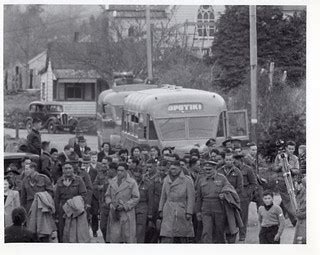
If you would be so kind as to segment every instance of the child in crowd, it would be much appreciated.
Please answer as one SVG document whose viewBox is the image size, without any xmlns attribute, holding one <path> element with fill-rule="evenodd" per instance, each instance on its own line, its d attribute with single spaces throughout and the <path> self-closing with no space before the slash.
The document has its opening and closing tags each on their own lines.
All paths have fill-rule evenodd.
<svg viewBox="0 0 320 255">
<path fill-rule="evenodd" d="M 273 204 L 273 192 L 268 190 L 263 193 L 263 201 L 264 205 L 260 206 L 258 210 L 258 214 L 260 226 L 259 241 L 260 244 L 280 244 L 280 238 L 284 229 L 285 225 L 285 219 L 281 207 L 277 205 Z"/>
</svg>

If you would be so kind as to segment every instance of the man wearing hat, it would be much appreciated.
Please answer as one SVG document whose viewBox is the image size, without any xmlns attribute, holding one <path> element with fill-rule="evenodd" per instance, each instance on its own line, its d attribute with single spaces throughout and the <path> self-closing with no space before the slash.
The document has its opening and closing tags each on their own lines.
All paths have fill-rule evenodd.
<svg viewBox="0 0 320 255">
<path fill-rule="evenodd" d="M 78 154 L 79 158 L 83 158 L 84 153 L 85 154 L 89 154 L 88 153 L 91 149 L 86 144 L 86 140 L 83 136 L 79 136 L 78 139 L 78 144 L 75 144 L 74 149 L 74 151 Z"/>
<path fill-rule="evenodd" d="M 229 150 L 233 151 L 235 146 L 240 147 L 241 147 L 241 140 L 232 138 L 233 137 L 228 137 L 222 144 L 224 148 L 224 151 L 228 151 Z"/>
<path fill-rule="evenodd" d="M 84 135 L 84 134 L 83 130 L 78 127 L 76 127 L 75 130 L 75 137 L 70 138 L 68 144 L 69 146 L 74 148 L 75 145 L 78 144 L 78 139 L 79 137 Z"/>
<path fill-rule="evenodd" d="M 202 221 L 203 227 L 201 239 L 202 243 L 225 243 L 225 236 L 224 232 L 227 219 L 224 210 L 223 206 L 221 202 L 221 191 L 225 185 L 229 184 L 228 180 L 224 175 L 217 173 L 216 166 L 216 162 L 212 161 L 206 161 L 203 166 L 205 171 L 205 175 L 197 182 L 196 189 L 196 198 L 195 209 L 198 221 Z"/>
<path fill-rule="evenodd" d="M 214 149 L 216 149 L 216 140 L 213 138 L 211 138 L 205 143 L 206 147 L 204 149 L 203 154 L 204 154 L 203 158 L 207 160 L 211 159 L 210 158 L 210 152 Z"/>
<path fill-rule="evenodd" d="M 39 132 L 42 126 L 42 123 L 40 119 L 38 118 L 34 118 L 32 122 L 33 124 L 33 126 L 31 132 L 28 134 L 27 139 L 27 143 L 28 151 L 31 153 L 36 154 L 40 156 L 41 154 L 41 136 L 40 132 Z"/>
<path fill-rule="evenodd" d="M 242 173 L 243 181 L 243 189 L 241 193 L 239 195 L 240 198 L 241 216 L 244 227 L 240 228 L 239 235 L 239 241 L 245 241 L 247 228 L 248 216 L 249 205 L 251 200 L 253 196 L 253 194 L 257 187 L 257 179 L 253 171 L 253 169 L 244 163 L 244 155 L 245 154 L 242 153 L 234 155 L 234 163 L 237 168 L 239 168 Z"/>
<path fill-rule="evenodd" d="M 25 176 L 22 182 L 21 197 L 21 205 L 25 208 L 28 213 L 34 199 L 36 193 L 41 192 L 47 191 L 52 197 L 53 193 L 53 187 L 52 183 L 49 178 L 45 175 L 38 173 L 37 168 L 37 164 L 33 162 L 32 162 L 29 167 L 25 169 L 24 174 Z"/>
<path fill-rule="evenodd" d="M 43 141 L 42 144 L 42 153 L 40 157 L 40 168 L 39 173 L 43 174 L 47 176 L 51 179 L 51 172 L 53 164 L 51 156 L 49 147 L 50 143 L 49 141 Z"/>
</svg>

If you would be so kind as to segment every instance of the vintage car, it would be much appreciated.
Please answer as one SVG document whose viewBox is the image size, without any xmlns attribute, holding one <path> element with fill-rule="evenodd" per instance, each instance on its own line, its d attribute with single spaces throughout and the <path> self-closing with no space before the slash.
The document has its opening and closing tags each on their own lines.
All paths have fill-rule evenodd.
<svg viewBox="0 0 320 255">
<path fill-rule="evenodd" d="M 5 171 L 10 164 L 15 164 L 18 169 L 21 169 L 21 161 L 26 157 L 30 158 L 32 161 L 38 164 L 39 162 L 39 155 L 23 152 L 4 152 L 4 169 Z"/>
<path fill-rule="evenodd" d="M 42 122 L 42 129 L 47 129 L 49 133 L 55 133 L 60 130 L 68 129 L 71 134 L 78 125 L 78 121 L 76 118 L 69 115 L 63 111 L 63 106 L 55 102 L 48 102 L 34 101 L 29 104 L 29 116 L 26 121 L 26 129 L 30 132 L 32 128 L 32 118 L 39 118 Z"/>
</svg>

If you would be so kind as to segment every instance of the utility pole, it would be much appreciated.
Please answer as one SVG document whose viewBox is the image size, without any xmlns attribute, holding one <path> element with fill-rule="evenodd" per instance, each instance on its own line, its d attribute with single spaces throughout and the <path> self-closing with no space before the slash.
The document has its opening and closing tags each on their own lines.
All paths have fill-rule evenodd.
<svg viewBox="0 0 320 255">
<path fill-rule="evenodd" d="M 150 9 L 150 5 L 146 5 L 146 16 L 147 34 L 147 41 L 146 39 L 147 45 L 147 61 L 148 75 L 148 79 L 151 80 L 153 79 L 152 68 L 152 48 L 151 27 L 151 18 Z"/>
<path fill-rule="evenodd" d="M 256 143 L 257 143 L 257 125 L 258 121 L 257 116 L 257 39 L 256 18 L 256 6 L 252 5 L 251 4 L 249 8 L 250 24 L 250 64 L 251 86 L 251 131 L 252 129 L 251 136 L 251 140 Z"/>
</svg>

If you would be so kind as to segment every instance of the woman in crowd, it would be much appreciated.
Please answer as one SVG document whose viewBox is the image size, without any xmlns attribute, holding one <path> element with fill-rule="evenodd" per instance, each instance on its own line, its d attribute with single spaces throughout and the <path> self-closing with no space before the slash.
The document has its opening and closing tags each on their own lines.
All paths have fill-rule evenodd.
<svg viewBox="0 0 320 255">
<path fill-rule="evenodd" d="M 5 227 L 12 225 L 12 219 L 11 215 L 13 210 L 16 208 L 20 207 L 20 201 L 19 192 L 14 190 L 12 190 L 12 184 L 11 179 L 7 176 L 5 176 L 4 179 L 4 221 Z"/>
</svg>

